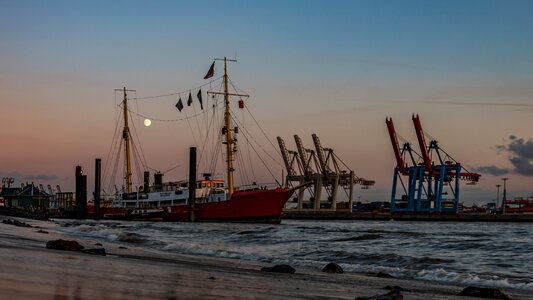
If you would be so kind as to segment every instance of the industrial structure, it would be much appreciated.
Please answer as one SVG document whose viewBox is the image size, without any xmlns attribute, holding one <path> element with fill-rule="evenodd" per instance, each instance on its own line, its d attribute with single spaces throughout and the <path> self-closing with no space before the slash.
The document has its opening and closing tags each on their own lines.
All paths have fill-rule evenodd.
<svg viewBox="0 0 533 300">
<path fill-rule="evenodd" d="M 429 146 L 427 146 L 419 115 L 413 115 L 412 119 L 421 153 L 416 153 L 412 148 L 410 143 L 405 142 L 400 150 L 396 132 L 391 118 L 386 119 L 387 126 L 397 164 L 394 170 L 391 198 L 391 212 L 402 212 L 413 213 L 417 212 L 438 213 L 457 213 L 459 209 L 459 202 L 461 181 L 466 181 L 466 184 L 472 185 L 477 183 L 481 175 L 477 173 L 470 172 L 441 148 L 435 139 L 431 140 Z"/>
<path fill-rule="evenodd" d="M 315 134 L 313 134 L 314 149 L 305 148 L 301 139 L 298 135 L 294 135 L 295 142 L 297 151 L 288 150 L 282 137 L 277 137 L 278 142 L 287 173 L 284 184 L 288 187 L 300 186 L 294 197 L 294 202 L 298 202 L 295 210 L 300 211 L 312 211 L 327 210 L 332 211 L 343 210 L 347 210 L 351 212 L 353 206 L 354 186 L 359 183 L 364 190 L 373 185 L 374 181 L 361 178 L 355 175 L 354 171 L 348 168 L 336 154 L 332 148 L 328 148 L 322 147 L 319 137 Z M 342 189 L 345 193 L 347 201 L 339 202 L 339 191 Z"/>
</svg>

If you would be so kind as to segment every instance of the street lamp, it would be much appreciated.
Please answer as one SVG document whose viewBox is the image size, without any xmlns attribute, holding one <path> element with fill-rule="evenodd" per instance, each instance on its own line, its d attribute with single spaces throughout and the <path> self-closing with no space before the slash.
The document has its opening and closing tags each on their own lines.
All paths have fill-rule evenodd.
<svg viewBox="0 0 533 300">
<path fill-rule="evenodd" d="M 503 215 L 505 215 L 506 207 L 507 194 L 506 193 L 506 181 L 510 178 L 502 178 L 503 182 L 503 193 L 502 206 L 502 211 Z"/>
<path fill-rule="evenodd" d="M 495 203 L 496 205 L 496 207 L 499 202 L 499 190 L 501 186 L 502 185 L 498 184 L 496 185 L 497 189 L 497 195 Z"/>
</svg>

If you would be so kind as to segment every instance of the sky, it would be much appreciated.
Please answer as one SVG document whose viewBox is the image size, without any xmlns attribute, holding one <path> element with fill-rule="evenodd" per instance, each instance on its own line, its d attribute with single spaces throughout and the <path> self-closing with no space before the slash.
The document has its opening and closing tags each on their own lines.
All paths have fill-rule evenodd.
<svg viewBox="0 0 533 300">
<path fill-rule="evenodd" d="M 375 180 L 376 184 L 371 190 L 356 190 L 359 198 L 368 201 L 388 201 L 395 162 L 385 123 L 385 117 L 392 117 L 399 135 L 406 140 L 417 144 L 410 116 L 419 113 L 425 131 L 439 141 L 439 145 L 470 170 L 479 170 L 483 176 L 476 186 L 464 186 L 463 201 L 481 203 L 494 200 L 502 177 L 508 177 L 509 197 L 533 195 L 533 135 L 530 131 L 533 108 L 533 25 L 531 1 L 120 1 L 0 1 L 0 90 L 2 141 L 0 149 L 0 176 L 14 176 L 18 181 L 58 185 L 64 190 L 74 190 L 74 167 L 80 164 L 88 176 L 91 191 L 95 157 L 107 159 L 113 133 L 120 96 L 114 89 L 125 87 L 136 90 L 133 96 L 142 97 L 187 91 L 207 82 L 202 79 L 214 57 L 227 57 L 239 60 L 229 66 L 230 77 L 237 86 L 251 95 L 246 104 L 274 144 L 276 136 L 284 138 L 288 148 L 295 149 L 292 135 L 299 134 L 308 148 L 313 147 L 311 133 L 317 133 L 325 147 L 333 148 L 358 176 Z M 195 145 L 187 122 L 154 122 L 144 129 L 137 118 L 148 164 L 158 171 L 180 166 L 166 175 L 168 179 L 184 178 L 187 172 L 188 147 Z M 147 101 L 136 100 L 131 108 L 154 119 L 168 120 L 182 117 L 174 107 L 177 96 Z M 215 77 L 222 75 L 218 64 Z M 282 172 L 274 166 L 276 176 Z"/>
</svg>

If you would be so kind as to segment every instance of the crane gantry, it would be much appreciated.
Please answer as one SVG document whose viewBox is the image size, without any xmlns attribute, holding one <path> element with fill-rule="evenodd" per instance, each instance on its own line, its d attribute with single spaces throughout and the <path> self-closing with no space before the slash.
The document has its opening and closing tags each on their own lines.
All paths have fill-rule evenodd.
<svg viewBox="0 0 533 300">
<path fill-rule="evenodd" d="M 295 200 L 298 204 L 297 211 L 308 210 L 330 210 L 335 211 L 338 209 L 350 210 L 353 206 L 354 186 L 358 184 L 365 190 L 376 183 L 372 180 L 366 180 L 355 175 L 354 171 L 349 169 L 336 154 L 332 148 L 323 147 L 318 136 L 313 133 L 312 137 L 315 149 L 305 148 L 301 139 L 298 135 L 294 135 L 297 151 L 292 151 L 287 149 L 284 141 L 281 137 L 277 137 L 278 142 L 287 173 L 285 180 L 285 185 L 290 186 L 294 186 L 294 182 L 301 186 L 296 194 Z M 346 204 L 338 202 L 339 194 L 339 188 L 345 191 L 347 200 Z M 325 190 L 327 197 L 323 202 L 322 195 Z M 308 199 L 304 201 L 304 195 L 309 195 Z"/>
<path fill-rule="evenodd" d="M 467 170 L 440 147 L 437 141 L 432 139 L 428 147 L 427 145 L 419 116 L 413 114 L 412 118 L 421 154 L 416 153 L 408 142 L 404 143 L 401 149 L 399 145 L 392 118 L 387 118 L 386 122 L 397 165 L 394 170 L 391 198 L 391 212 L 420 212 L 457 213 L 459 208 L 459 201 L 461 181 L 466 181 L 466 184 L 477 184 L 481 175 Z"/>
</svg>

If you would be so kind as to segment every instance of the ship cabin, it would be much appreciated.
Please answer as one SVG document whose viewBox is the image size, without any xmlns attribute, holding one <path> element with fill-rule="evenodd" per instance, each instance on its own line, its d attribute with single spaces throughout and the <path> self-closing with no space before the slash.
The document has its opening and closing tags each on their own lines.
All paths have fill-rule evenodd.
<svg viewBox="0 0 533 300">
<path fill-rule="evenodd" d="M 197 181 L 196 186 L 196 198 L 198 203 L 207 202 L 217 202 L 226 200 L 226 192 L 227 192 L 224 180 L 220 179 L 213 179 L 207 178 L 202 180 Z"/>
</svg>

